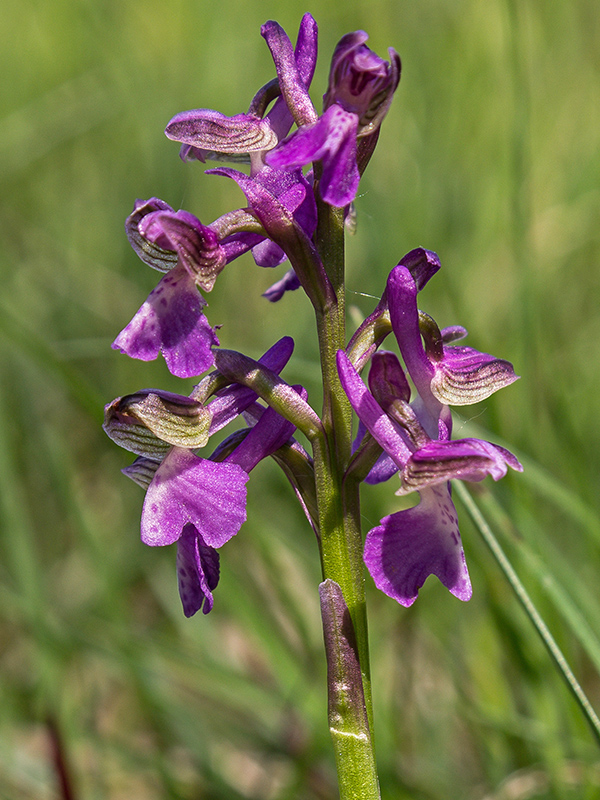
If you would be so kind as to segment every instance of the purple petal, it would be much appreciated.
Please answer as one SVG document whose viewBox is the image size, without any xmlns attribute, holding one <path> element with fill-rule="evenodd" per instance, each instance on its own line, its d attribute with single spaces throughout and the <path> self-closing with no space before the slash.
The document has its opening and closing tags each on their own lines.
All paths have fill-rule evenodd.
<svg viewBox="0 0 600 800">
<path fill-rule="evenodd" d="M 509 385 L 518 379 L 510 362 L 465 346 L 443 346 L 443 359 L 435 364 L 435 374 L 430 388 L 440 402 L 450 405 L 468 405 L 485 399 L 499 389 Z"/>
<path fill-rule="evenodd" d="M 157 211 L 144 216 L 139 225 L 140 234 L 147 240 L 155 243 L 166 249 L 175 250 L 180 260 L 194 279 L 195 283 L 205 291 L 210 291 L 213 287 L 217 277 L 226 264 L 226 254 L 219 242 L 217 234 L 209 227 L 205 226 L 192 214 L 184 210 L 176 211 Z"/>
<path fill-rule="evenodd" d="M 357 193 L 360 179 L 357 163 L 357 148 L 356 141 L 358 126 L 358 118 L 353 114 L 345 111 L 335 104 L 324 114 L 328 115 L 334 110 L 329 120 L 329 139 L 332 147 L 323 159 L 323 172 L 320 184 L 320 192 L 324 201 L 334 206 L 343 207 L 354 201 Z"/>
<path fill-rule="evenodd" d="M 259 234 L 242 231 L 228 236 L 220 242 L 225 254 L 227 263 L 229 263 L 255 247 L 266 239 Z"/>
<path fill-rule="evenodd" d="M 465 338 L 468 334 L 467 330 L 464 327 L 456 325 L 457 326 L 450 326 L 445 328 L 440 331 L 442 338 L 443 344 L 449 344 L 452 342 Z"/>
<path fill-rule="evenodd" d="M 394 475 L 398 473 L 398 466 L 390 456 L 384 452 L 377 460 L 365 479 L 365 483 L 372 485 L 387 481 Z"/>
<path fill-rule="evenodd" d="M 356 161 L 356 142 L 358 119 L 357 115 L 344 111 L 340 106 L 332 105 L 313 125 L 305 125 L 297 130 L 274 150 L 266 154 L 265 161 L 273 167 L 283 169 L 297 168 L 318 160 L 323 161 L 323 173 L 320 186 L 321 195 L 325 201 L 333 205 L 342 206 L 348 205 L 355 198 L 360 178 Z"/>
<path fill-rule="evenodd" d="M 423 402 L 428 418 L 421 420 L 430 436 L 436 437 L 438 419 L 442 410 L 442 404 L 432 393 L 431 384 L 435 371 L 423 347 L 419 325 L 419 315 L 417 307 L 417 286 L 414 278 L 408 268 L 399 264 L 390 273 L 387 284 L 387 295 L 392 326 L 408 371 Z"/>
<path fill-rule="evenodd" d="M 416 248 L 409 252 L 399 261 L 399 265 L 407 268 L 414 279 L 417 292 L 421 291 L 428 282 L 438 271 L 441 267 L 439 258 L 435 252 L 427 250 L 423 248 Z"/>
<path fill-rule="evenodd" d="M 201 536 L 193 525 L 189 523 L 184 527 L 181 537 L 178 542 L 176 562 L 179 592 L 185 616 L 190 617 L 201 609 L 205 615 L 212 610 L 213 604 L 212 590 L 216 588 L 219 578 L 219 556 L 217 550 L 206 545 Z"/>
<path fill-rule="evenodd" d="M 242 154 L 270 149 L 276 146 L 278 139 L 276 133 L 272 130 L 268 119 L 260 119 L 251 115 L 241 114 L 229 117 L 219 112 L 208 109 L 198 109 L 179 113 L 172 118 L 165 129 L 165 133 L 168 138 L 199 149 L 228 154 Z"/>
<path fill-rule="evenodd" d="M 299 72 L 299 66 L 289 38 L 281 26 L 273 21 L 269 21 L 261 27 L 261 34 L 266 41 L 274 61 L 281 90 L 290 111 L 298 124 L 306 124 L 314 121 L 317 115 L 307 90 L 304 80 L 307 73 L 304 50 L 299 60 L 302 66 L 303 74 Z M 306 61 L 312 61 L 316 54 L 316 25 L 310 26 L 306 24 L 306 32 L 311 34 L 310 50 L 315 52 L 308 52 L 309 47 L 305 48 L 306 52 Z"/>
<path fill-rule="evenodd" d="M 452 502 L 448 485 L 426 488 L 420 492 L 421 500 L 418 506 L 388 516 L 381 520 L 381 525 L 368 532 L 365 543 L 364 561 L 377 587 L 387 595 L 405 606 L 410 606 L 415 600 L 422 585 L 430 574 L 436 575 L 452 594 L 462 600 L 470 599 L 472 592 L 459 532 L 456 511 Z"/>
<path fill-rule="evenodd" d="M 286 226 L 292 218 L 305 234 L 310 238 L 314 232 L 317 220 L 316 205 L 311 185 L 299 169 L 294 171 L 276 170 L 266 167 L 251 177 L 236 170 L 222 167 L 206 171 L 210 174 L 222 175 L 233 179 L 245 194 L 249 204 L 267 230 L 277 224 Z"/>
<path fill-rule="evenodd" d="M 294 432 L 295 426 L 286 420 L 271 408 L 267 408 L 257 423 L 250 431 L 243 441 L 227 459 L 227 463 L 234 463 L 239 465 L 248 474 L 258 463 L 281 447 L 290 439 Z M 300 387 L 293 387 L 305 401 L 308 393 Z"/>
<path fill-rule="evenodd" d="M 496 481 L 505 476 L 508 466 L 517 471 L 522 471 L 522 467 L 514 456 L 506 450 L 480 439 L 461 439 L 450 441 L 431 441 L 414 453 L 408 460 L 403 472 L 402 488 L 397 494 L 405 493 L 427 486 L 444 483 L 452 479 L 457 479 L 475 482 L 481 481 L 489 474 Z"/>
<path fill-rule="evenodd" d="M 318 28 L 316 22 L 310 13 L 305 13 L 301 21 L 294 53 L 299 76 L 305 86 L 309 89 L 316 65 L 318 44 Z"/>
<path fill-rule="evenodd" d="M 285 253 L 275 242 L 265 238 L 264 240 L 252 248 L 252 255 L 257 265 L 266 268 L 273 268 L 279 265 L 288 258 Z"/>
<path fill-rule="evenodd" d="M 369 387 L 373 395 L 384 410 L 395 400 L 400 400 L 406 403 L 410 400 L 410 387 L 397 357 L 394 353 L 380 350 L 373 355 L 369 375 Z"/>
<path fill-rule="evenodd" d="M 355 412 L 374 438 L 391 457 L 399 467 L 403 468 L 411 453 L 403 438 L 390 419 L 370 393 L 344 352 L 340 350 L 337 354 L 337 364 L 341 383 Z"/>
<path fill-rule="evenodd" d="M 271 302 L 277 302 L 282 298 L 286 291 L 292 291 L 300 288 L 300 282 L 293 268 L 290 268 L 281 279 L 270 286 L 262 295 Z"/>
<path fill-rule="evenodd" d="M 220 547 L 237 533 L 246 518 L 246 491 L 247 473 L 236 464 L 216 463 L 199 458 L 188 450 L 174 447 L 159 467 L 147 491 L 142 511 L 141 526 L 142 542 L 152 546 L 170 545 L 179 539 L 186 524 L 192 523 L 201 534 L 205 543 L 211 547 Z"/>
<path fill-rule="evenodd" d="M 206 304 L 184 266 L 179 265 L 166 275 L 152 292 L 132 320 L 117 337 L 112 346 L 131 357 L 146 361 L 153 360 L 162 352 L 170 372 L 179 377 L 191 377 L 200 375 L 212 366 L 214 361 L 211 348 L 219 344 L 218 338 L 201 311 Z"/>
<path fill-rule="evenodd" d="M 298 71 L 298 76 L 307 90 L 312 80 L 316 64 L 317 54 L 317 44 L 318 32 L 316 23 L 313 17 L 307 13 L 302 18 L 299 30 L 296 46 L 294 50 L 294 56 Z M 273 107 L 266 116 L 269 120 L 273 129 L 277 134 L 279 140 L 283 139 L 289 132 L 293 121 L 293 117 L 283 96 L 279 96 Z"/>
</svg>

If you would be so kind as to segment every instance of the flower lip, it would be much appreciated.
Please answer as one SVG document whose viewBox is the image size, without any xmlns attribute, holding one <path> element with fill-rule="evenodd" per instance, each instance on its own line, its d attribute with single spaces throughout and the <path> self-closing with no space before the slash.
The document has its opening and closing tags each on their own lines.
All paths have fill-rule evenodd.
<svg viewBox="0 0 600 800">
<path fill-rule="evenodd" d="M 203 308 L 206 304 L 186 268 L 179 264 L 165 276 L 151 293 L 129 324 L 122 330 L 113 343 L 112 347 L 132 357 L 145 361 L 153 360 L 162 352 L 170 372 L 178 377 L 192 377 L 200 375 L 213 365 L 214 360 L 211 347 L 219 344 L 218 338 L 203 313 Z"/>
</svg>

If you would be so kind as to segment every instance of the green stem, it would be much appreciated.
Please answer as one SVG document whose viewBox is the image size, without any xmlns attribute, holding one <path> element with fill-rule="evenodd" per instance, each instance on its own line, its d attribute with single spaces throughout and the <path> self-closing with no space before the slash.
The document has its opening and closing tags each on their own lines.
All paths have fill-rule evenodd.
<svg viewBox="0 0 600 800">
<path fill-rule="evenodd" d="M 315 306 L 323 382 L 323 416 L 324 440 L 315 442 L 314 457 L 323 579 L 336 582 L 340 589 L 349 613 L 354 636 L 359 670 L 344 675 L 345 661 L 340 660 L 341 677 L 336 681 L 329 681 L 329 720 L 336 756 L 341 800 L 376 800 L 380 797 L 371 735 L 372 711 L 367 625 L 359 502 L 359 484 L 354 480 L 343 481 L 351 453 L 352 431 L 351 407 L 341 386 L 336 365 L 336 352 L 345 347 L 344 247 L 343 211 L 319 202 L 319 224 L 316 237 L 317 247 L 334 291 L 334 297 L 321 306 Z M 361 681 L 360 691 L 351 696 L 364 698 L 366 714 L 358 715 L 352 701 L 340 702 L 340 685 L 352 685 Z"/>
</svg>

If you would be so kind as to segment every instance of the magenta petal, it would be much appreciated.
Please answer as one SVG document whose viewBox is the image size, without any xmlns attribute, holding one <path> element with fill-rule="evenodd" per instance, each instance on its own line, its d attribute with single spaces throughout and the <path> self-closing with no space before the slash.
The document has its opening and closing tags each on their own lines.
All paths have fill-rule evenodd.
<svg viewBox="0 0 600 800">
<path fill-rule="evenodd" d="M 303 21 L 304 25 L 300 32 L 298 52 L 295 54 L 288 36 L 279 24 L 271 20 L 266 22 L 261 29 L 261 34 L 267 43 L 274 61 L 281 90 L 289 109 L 295 111 L 296 121 L 311 122 L 315 119 L 317 115 L 307 90 L 305 79 L 310 77 L 313 67 L 311 63 L 316 58 L 317 30 L 313 20 L 304 16 Z M 300 63 L 295 60 L 297 55 Z"/>
<path fill-rule="evenodd" d="M 398 466 L 390 456 L 384 452 L 377 460 L 365 479 L 365 483 L 373 485 L 389 480 L 394 475 L 398 473 Z"/>
<path fill-rule="evenodd" d="M 273 268 L 279 265 L 288 258 L 285 253 L 275 242 L 268 239 L 264 239 L 252 248 L 252 255 L 257 265 L 266 268 Z"/>
<path fill-rule="evenodd" d="M 318 160 L 323 161 L 323 174 L 321 180 L 321 195 L 326 202 L 338 206 L 345 206 L 354 199 L 360 178 L 356 161 L 356 141 L 358 126 L 358 117 L 336 105 L 332 105 L 315 123 L 301 127 L 265 157 L 268 164 L 275 168 L 288 169 L 305 165 Z"/>
<path fill-rule="evenodd" d="M 152 546 L 168 545 L 178 540 L 185 525 L 191 523 L 200 531 L 205 544 L 211 547 L 220 547 L 237 533 L 246 518 L 246 491 L 247 473 L 236 464 L 216 463 L 196 457 L 191 451 L 174 447 L 159 467 L 147 491 L 142 511 L 141 526 L 142 542 Z"/>
<path fill-rule="evenodd" d="M 410 456 L 411 452 L 394 424 L 371 394 L 344 352 L 340 350 L 337 354 L 337 365 L 341 383 L 355 412 L 372 436 L 397 464 L 402 469 Z"/>
<path fill-rule="evenodd" d="M 235 463 L 241 466 L 245 472 L 249 473 L 260 461 L 284 445 L 294 433 L 295 426 L 286 420 L 271 408 L 266 408 L 257 424 L 250 431 L 243 441 L 227 459 L 227 463 Z M 298 392 L 305 401 L 307 396 L 305 389 Z M 299 387 L 293 387 L 298 391 Z"/>
<path fill-rule="evenodd" d="M 320 185 L 320 193 L 325 202 L 338 207 L 344 207 L 355 199 L 358 189 L 360 178 L 357 162 L 357 147 L 358 117 L 354 114 L 345 111 L 335 104 L 323 116 L 331 115 L 329 119 L 329 131 L 328 138 L 331 143 L 328 154 L 323 158 L 323 172 Z"/>
<path fill-rule="evenodd" d="M 405 606 L 410 606 L 416 599 L 420 588 L 430 574 L 435 574 L 452 594 L 465 601 L 471 598 L 472 590 L 459 533 L 456 512 L 451 499 L 448 485 L 426 488 L 420 493 L 421 503 L 413 508 L 398 512 L 382 519 L 380 526 L 371 530 L 366 537 L 364 555 L 364 561 L 377 587 L 387 595 Z"/>
<path fill-rule="evenodd" d="M 373 395 L 386 410 L 394 400 L 400 400 L 405 403 L 409 403 L 411 390 L 403 370 L 397 357 L 393 352 L 381 350 L 373 354 L 369 374 L 369 387 Z"/>
<path fill-rule="evenodd" d="M 249 204 L 267 230 L 280 220 L 285 225 L 292 218 L 308 237 L 312 237 L 316 227 L 317 217 L 315 201 L 311 186 L 300 170 L 280 171 L 266 167 L 251 176 L 229 168 L 219 168 L 207 170 L 207 174 L 223 175 L 236 181 L 248 200 Z"/>
<path fill-rule="evenodd" d="M 206 319 L 202 310 L 206 302 L 199 293 L 192 278 L 183 265 L 179 265 L 165 276 L 151 293 L 132 320 L 117 337 L 112 346 L 131 357 L 146 361 L 153 360 L 162 352 L 170 372 L 179 377 L 191 377 L 200 375 L 213 365 L 212 347 L 219 344 L 218 338 Z"/>
<path fill-rule="evenodd" d="M 439 258 L 435 252 L 427 250 L 423 248 L 415 248 L 409 252 L 399 261 L 399 265 L 407 268 L 410 272 L 415 282 L 417 292 L 421 291 L 431 278 L 441 268 Z"/>
<path fill-rule="evenodd" d="M 408 460 L 403 473 L 403 487 L 399 494 L 455 479 L 477 482 L 489 475 L 496 481 L 505 476 L 508 466 L 517 471 L 522 471 L 522 467 L 516 458 L 508 451 L 483 440 L 470 438 L 448 441 L 433 440 L 417 450 Z"/>
<path fill-rule="evenodd" d="M 443 359 L 435 363 L 435 374 L 431 386 L 432 391 L 441 402 L 450 405 L 465 405 L 475 403 L 485 399 L 499 389 L 509 385 L 518 379 L 510 362 L 465 346 L 443 345 Z"/>
<path fill-rule="evenodd" d="M 297 290 L 301 284 L 293 268 L 290 268 L 281 279 L 273 284 L 261 295 L 271 302 L 276 302 L 280 300 L 287 291 Z"/>
<path fill-rule="evenodd" d="M 217 550 L 206 545 L 201 536 L 193 525 L 189 523 L 184 527 L 181 537 L 178 542 L 176 562 L 179 592 L 185 616 L 191 618 L 200 608 L 205 615 L 212 610 L 213 604 L 212 590 L 216 588 L 219 578 L 219 556 Z"/>
<path fill-rule="evenodd" d="M 227 154 L 241 154 L 271 149 L 277 144 L 277 136 L 272 129 L 268 119 L 262 119 L 246 114 L 241 114 L 230 117 L 210 109 L 196 109 L 178 114 L 169 121 L 164 133 L 168 138 L 202 150 Z"/>
</svg>

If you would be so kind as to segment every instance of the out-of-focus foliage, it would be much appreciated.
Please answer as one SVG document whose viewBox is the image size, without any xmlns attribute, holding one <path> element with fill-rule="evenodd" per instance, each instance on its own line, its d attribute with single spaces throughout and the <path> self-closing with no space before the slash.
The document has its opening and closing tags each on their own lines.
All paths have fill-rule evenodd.
<svg viewBox="0 0 600 800">
<path fill-rule="evenodd" d="M 233 182 L 203 176 L 201 164 L 183 164 L 161 130 L 177 111 L 206 105 L 230 114 L 246 110 L 253 92 L 274 74 L 259 25 L 271 16 L 293 34 L 304 11 L 311 10 L 321 28 L 321 57 L 312 93 L 315 100 L 325 90 L 329 55 L 342 33 L 363 27 L 377 53 L 393 45 L 403 57 L 403 78 L 357 200 L 358 232 L 348 243 L 348 285 L 352 320 L 370 312 L 390 268 L 413 246 L 437 250 L 444 268 L 419 301 L 442 325 L 463 324 L 470 330 L 469 345 L 511 359 L 523 380 L 469 412 L 465 425 L 479 425 L 526 457 L 526 471 L 478 494 L 516 566 L 595 705 L 600 705 L 600 639 L 598 482 L 600 474 L 599 239 L 600 88 L 597 6 L 592 0 L 517 0 L 317 1 L 309 9 L 294 2 L 83 0 L 25 0 L 2 5 L 0 63 L 0 271 L 0 795 L 13 798 L 59 797 L 51 744 L 60 739 L 79 796 L 96 800 L 172 798 L 332 798 L 336 793 L 325 709 L 324 666 L 317 601 L 318 555 L 312 536 L 275 464 L 262 465 L 251 477 L 248 524 L 222 551 L 222 578 L 210 616 L 185 620 L 178 604 L 172 549 L 152 550 L 138 542 L 141 491 L 118 472 L 128 457 L 101 434 L 102 405 L 116 396 L 148 385 L 185 391 L 160 362 L 138 364 L 111 350 L 110 343 L 141 303 L 157 277 L 130 251 L 122 226 L 135 198 L 155 195 L 208 221 L 243 202 Z M 463 606 L 431 579 L 408 611 L 369 588 L 377 745 L 383 793 L 388 798 L 577 798 L 598 796 L 598 752 L 584 722 L 489 554 L 463 514 L 463 533 L 475 598 Z M 297 292 L 271 307 L 259 296 L 275 277 L 245 257 L 225 270 L 210 298 L 208 313 L 224 344 L 257 356 L 282 334 L 294 335 L 298 349 L 285 377 L 316 392 L 318 369 L 309 302 Z M 386 485 L 364 491 L 365 528 L 394 509 L 393 489 Z"/>
</svg>

